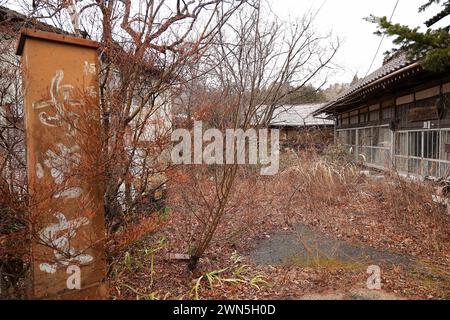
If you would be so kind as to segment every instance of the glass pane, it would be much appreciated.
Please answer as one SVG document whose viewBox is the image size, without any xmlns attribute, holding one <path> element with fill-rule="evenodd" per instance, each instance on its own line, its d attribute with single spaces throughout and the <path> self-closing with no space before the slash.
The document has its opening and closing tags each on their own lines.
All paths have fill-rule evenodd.
<svg viewBox="0 0 450 320">
<path fill-rule="evenodd" d="M 372 136 L 372 146 L 379 146 L 379 142 L 380 128 L 376 127 L 374 127 L 372 133 L 373 133 Z"/>
<path fill-rule="evenodd" d="M 373 163 L 377 165 L 382 165 L 381 153 L 379 152 L 382 150 L 377 149 L 373 149 Z"/>
<path fill-rule="evenodd" d="M 379 166 L 384 167 L 389 167 L 390 163 L 390 152 L 389 150 L 379 149 L 374 148 L 373 150 L 374 160 L 373 158 L 373 163 Z"/>
<path fill-rule="evenodd" d="M 442 138 L 441 155 L 441 159 L 443 160 L 450 161 L 450 153 L 445 151 L 448 150 L 445 145 L 449 145 L 450 147 L 450 132 L 448 131 L 442 131 Z"/>
<path fill-rule="evenodd" d="M 350 133 L 350 143 L 352 146 L 356 146 L 356 130 L 351 130 Z"/>
<path fill-rule="evenodd" d="M 417 159 L 409 159 L 408 164 L 408 172 L 413 174 L 420 175 L 421 175 L 421 160 Z"/>
<path fill-rule="evenodd" d="M 371 146 L 371 129 L 369 128 L 367 129 L 360 129 L 359 132 L 359 138 L 358 145 L 361 146 Z"/>
<path fill-rule="evenodd" d="M 362 156 L 364 161 L 367 163 L 372 163 L 371 153 L 371 149 L 370 147 L 362 146 L 364 147 L 359 147 L 359 153 L 360 157 Z"/>
<path fill-rule="evenodd" d="M 449 164 L 443 163 L 441 163 L 440 166 L 440 172 L 439 177 L 446 178 L 450 175 L 450 170 L 449 172 L 450 167 Z"/>
<path fill-rule="evenodd" d="M 391 133 L 389 128 L 384 128 L 384 127 L 379 129 L 379 135 L 378 146 L 383 147 L 390 148 L 391 146 Z"/>
<path fill-rule="evenodd" d="M 418 157 L 422 157 L 422 133 L 420 132 L 410 132 L 409 135 L 409 144 L 408 142 L 409 148 L 409 156 Z"/>
<path fill-rule="evenodd" d="M 366 161 L 369 163 L 373 163 L 373 160 L 372 153 L 373 155 L 372 148 L 368 147 L 366 147 L 364 151 L 364 154 L 366 158 Z"/>
<path fill-rule="evenodd" d="M 402 158 L 396 157 L 396 163 L 395 161 L 396 168 L 398 171 L 403 172 L 408 172 L 408 159 L 404 158 Z"/>
<path fill-rule="evenodd" d="M 374 111 L 370 112 L 370 121 L 375 121 L 379 120 L 379 110 Z"/>
<path fill-rule="evenodd" d="M 391 108 L 386 108 L 382 110 L 382 118 L 385 119 L 390 119 L 394 118 L 394 107 L 389 107 Z"/>
<path fill-rule="evenodd" d="M 345 142 L 345 131 L 338 131 L 337 134 L 337 143 L 340 144 L 344 144 Z"/>
<path fill-rule="evenodd" d="M 408 147 L 408 134 L 406 133 L 398 133 L 396 134 L 395 145 L 395 154 L 398 155 L 408 156 L 408 151 L 407 153 Z"/>
<path fill-rule="evenodd" d="M 373 132 L 372 128 L 369 128 L 365 129 L 366 140 L 367 142 L 367 146 L 373 146 Z"/>
<path fill-rule="evenodd" d="M 360 114 L 360 123 L 363 123 L 368 122 L 368 113 L 364 113 Z"/>
<path fill-rule="evenodd" d="M 345 144 L 347 145 L 351 145 L 351 131 L 349 130 L 350 131 L 346 131 L 346 135 L 345 139 L 346 137 Z"/>
<path fill-rule="evenodd" d="M 439 132 L 435 131 L 426 131 L 428 132 L 424 132 L 424 153 L 423 157 L 429 159 L 439 159 Z"/>
<path fill-rule="evenodd" d="M 434 161 L 423 161 L 423 175 L 425 176 L 438 177 L 439 175 L 439 163 Z"/>
</svg>

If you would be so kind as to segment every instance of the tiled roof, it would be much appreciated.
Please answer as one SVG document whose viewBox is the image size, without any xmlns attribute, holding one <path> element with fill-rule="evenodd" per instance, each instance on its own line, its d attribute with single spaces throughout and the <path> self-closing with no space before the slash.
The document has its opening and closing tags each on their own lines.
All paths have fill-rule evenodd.
<svg viewBox="0 0 450 320">
<path fill-rule="evenodd" d="M 274 112 L 273 119 L 270 124 L 271 126 L 292 127 L 313 126 L 317 126 L 332 125 L 335 123 L 331 120 L 324 119 L 326 115 L 313 116 L 313 113 L 323 107 L 326 104 L 321 103 L 321 104 L 290 105 L 285 105 L 277 108 Z"/>
<path fill-rule="evenodd" d="M 357 82 L 339 96 L 332 102 L 340 100 L 345 97 L 355 92 L 369 84 L 381 78 L 401 69 L 406 66 L 412 64 L 407 60 L 406 54 L 402 54 L 397 57 L 388 62 L 380 68 L 375 71 Z"/>
<path fill-rule="evenodd" d="M 322 108 L 317 111 L 324 111 L 329 108 L 351 96 L 377 81 L 382 79 L 387 76 L 396 72 L 413 64 L 407 57 L 406 53 L 402 53 L 385 64 L 380 68 L 354 84 L 349 88 L 342 93 L 336 98 L 328 103 Z"/>
<path fill-rule="evenodd" d="M 37 29 L 42 31 L 60 33 L 71 34 L 60 29 L 43 22 L 36 20 L 38 19 L 27 17 L 27 16 L 3 6 L 0 6 L 0 27 L 5 28 L 8 32 L 17 33 L 22 28 L 26 28 Z M 6 31 L 4 30 L 0 30 L 0 32 Z"/>
</svg>

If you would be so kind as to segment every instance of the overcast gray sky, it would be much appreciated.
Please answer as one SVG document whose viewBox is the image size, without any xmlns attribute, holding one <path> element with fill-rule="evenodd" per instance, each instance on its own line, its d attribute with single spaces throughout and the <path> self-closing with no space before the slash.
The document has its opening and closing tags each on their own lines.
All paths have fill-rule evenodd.
<svg viewBox="0 0 450 320">
<path fill-rule="evenodd" d="M 381 39 L 372 33 L 377 29 L 375 25 L 362 19 L 372 14 L 379 16 L 390 16 L 394 8 L 396 0 L 321 0 L 269 0 L 273 10 L 280 18 L 292 18 L 303 13 L 312 7 L 318 8 L 323 4 L 322 10 L 317 18 L 317 28 L 322 31 L 332 30 L 334 34 L 345 40 L 335 61 L 344 68 L 344 71 L 336 73 L 332 82 L 349 82 L 357 71 L 359 77 L 365 76 Z M 440 10 L 438 5 L 423 13 L 418 13 L 418 8 L 427 1 L 424 0 L 400 0 L 394 16 L 393 21 L 412 26 L 423 26 L 423 22 Z M 385 38 L 371 71 L 382 65 L 383 53 L 393 47 L 391 38 Z"/>
<path fill-rule="evenodd" d="M 350 82 L 356 73 L 362 78 L 366 75 L 381 39 L 381 38 L 373 34 L 377 26 L 362 19 L 373 14 L 377 16 L 390 16 L 393 10 L 397 0 L 270 0 L 266 0 L 275 14 L 282 19 L 291 19 L 302 16 L 306 12 L 313 8 L 322 8 L 316 20 L 316 27 L 321 34 L 332 31 L 334 36 L 338 36 L 343 42 L 339 52 L 334 61 L 343 70 L 337 70 L 329 80 L 329 84 L 340 82 Z M 415 27 L 419 26 L 424 27 L 423 23 L 440 10 L 440 5 L 433 6 L 424 13 L 418 13 L 418 8 L 428 0 L 400 0 L 392 21 Z M 383 53 L 392 48 L 392 38 L 385 38 L 380 50 L 370 71 L 374 70 L 381 66 L 384 57 Z M 437 27 L 449 24 L 450 17 L 448 17 L 435 26 Z M 14 1 L 6 1 L 8 5 L 14 7 Z"/>
</svg>

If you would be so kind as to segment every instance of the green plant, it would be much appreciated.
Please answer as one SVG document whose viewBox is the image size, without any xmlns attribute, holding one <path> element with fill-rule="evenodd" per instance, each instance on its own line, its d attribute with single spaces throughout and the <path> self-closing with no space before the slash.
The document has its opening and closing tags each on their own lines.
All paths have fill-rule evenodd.
<svg viewBox="0 0 450 320">
<path fill-rule="evenodd" d="M 149 294 L 143 296 L 144 300 L 152 300 L 150 301 L 160 300 L 160 298 L 158 294 L 156 293 L 158 292 L 153 292 Z"/>
<path fill-rule="evenodd" d="M 132 266 L 133 262 L 132 261 L 132 257 L 130 253 L 130 252 L 127 251 L 125 254 L 124 259 L 124 264 L 127 269 L 131 272 L 132 270 Z"/>
<path fill-rule="evenodd" d="M 232 260 L 233 264 L 237 264 L 242 262 L 246 259 L 245 258 L 241 256 L 240 256 L 235 250 L 231 256 L 231 262 Z"/>
<path fill-rule="evenodd" d="M 131 286 L 127 284 L 122 284 L 122 286 L 128 289 L 134 293 L 136 294 L 136 300 L 144 299 L 145 300 L 160 300 L 160 297 L 157 292 L 152 292 L 148 294 L 140 292 L 140 291 Z M 120 294 L 120 290 L 118 289 L 119 294 Z"/>
<path fill-rule="evenodd" d="M 169 220 L 171 212 L 172 212 L 171 208 L 165 207 L 159 210 L 159 217 L 161 221 L 165 222 Z"/>
<path fill-rule="evenodd" d="M 200 299 L 199 292 L 201 288 L 201 284 L 202 280 L 206 279 L 208 281 L 210 289 L 213 289 L 215 281 L 216 283 L 217 281 L 220 285 L 222 283 L 221 278 L 218 276 L 229 268 L 224 268 L 226 269 L 215 270 L 204 274 L 195 280 L 194 286 L 191 290 L 191 294 L 194 294 L 194 298 L 195 300 L 199 300 Z"/>
<path fill-rule="evenodd" d="M 154 277 L 155 273 L 154 268 L 154 257 L 155 253 L 161 250 L 165 247 L 167 241 L 167 237 L 162 237 L 157 243 L 155 246 L 149 249 L 145 249 L 144 254 L 146 256 L 150 256 L 150 287 L 152 287 L 154 282 Z"/>
<path fill-rule="evenodd" d="M 251 286 L 252 286 L 260 290 L 260 285 L 267 284 L 267 283 L 268 282 L 263 279 L 266 278 L 260 275 L 257 275 L 252 278 L 251 278 L 249 282 Z"/>
<path fill-rule="evenodd" d="M 234 285 L 247 284 L 260 290 L 260 286 L 268 283 L 264 279 L 265 277 L 261 275 L 249 275 L 250 269 L 249 265 L 240 265 L 246 259 L 235 252 L 230 257 L 232 265 L 225 268 L 208 272 L 195 279 L 194 284 L 190 292 L 196 300 L 200 300 L 200 291 L 202 287 L 202 281 L 207 281 L 209 289 L 212 289 L 223 286 L 223 284 L 228 283 Z M 226 277 L 225 273 L 231 274 L 231 277 Z"/>
</svg>

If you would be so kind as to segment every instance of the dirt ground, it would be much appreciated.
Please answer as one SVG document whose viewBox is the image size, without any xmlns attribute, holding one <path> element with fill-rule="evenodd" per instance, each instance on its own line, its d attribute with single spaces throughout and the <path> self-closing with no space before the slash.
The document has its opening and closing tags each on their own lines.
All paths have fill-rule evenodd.
<svg viewBox="0 0 450 320">
<path fill-rule="evenodd" d="M 160 232 L 144 239 L 128 250 L 127 254 L 116 257 L 111 270 L 111 295 L 117 299 L 346 299 L 450 299 L 450 242 L 449 235 L 450 217 L 445 215 L 445 210 L 424 199 L 432 198 L 420 186 L 405 184 L 401 186 L 412 198 L 401 199 L 395 193 L 399 186 L 390 187 L 391 181 L 373 184 L 367 177 L 356 175 L 346 189 L 338 190 L 332 195 L 326 195 L 327 187 L 322 180 L 316 194 L 311 194 L 311 186 L 303 185 L 306 179 L 287 168 L 277 177 L 240 178 L 235 190 L 247 190 L 243 195 L 236 191 L 242 205 L 228 212 L 218 229 L 214 241 L 194 272 L 189 271 L 186 262 L 167 259 L 169 253 L 187 254 L 195 238 L 196 222 L 180 203 L 180 194 L 189 190 L 172 189 L 169 193 L 171 213 L 170 223 Z M 381 270 L 382 291 L 367 290 L 367 267 L 371 265 L 379 265 Z M 309 204 L 305 201 L 313 196 L 317 198 Z M 286 184 L 295 189 L 287 189 Z"/>
</svg>

